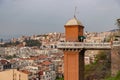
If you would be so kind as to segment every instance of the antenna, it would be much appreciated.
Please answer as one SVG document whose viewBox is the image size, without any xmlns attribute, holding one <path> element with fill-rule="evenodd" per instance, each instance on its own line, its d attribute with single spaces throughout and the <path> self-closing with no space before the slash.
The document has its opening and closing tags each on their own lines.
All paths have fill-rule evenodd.
<svg viewBox="0 0 120 80">
<path fill-rule="evenodd" d="M 74 17 L 75 19 L 76 17 L 76 11 L 77 7 L 75 5 Z"/>
</svg>

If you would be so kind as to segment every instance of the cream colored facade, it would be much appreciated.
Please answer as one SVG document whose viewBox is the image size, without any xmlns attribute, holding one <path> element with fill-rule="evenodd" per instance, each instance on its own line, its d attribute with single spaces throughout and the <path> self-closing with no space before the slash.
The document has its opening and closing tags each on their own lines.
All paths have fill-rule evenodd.
<svg viewBox="0 0 120 80">
<path fill-rule="evenodd" d="M 1 71 L 0 74 L 0 80 L 28 80 L 28 74 L 26 73 L 24 73 L 15 69 L 8 69 L 10 70 Z"/>
</svg>

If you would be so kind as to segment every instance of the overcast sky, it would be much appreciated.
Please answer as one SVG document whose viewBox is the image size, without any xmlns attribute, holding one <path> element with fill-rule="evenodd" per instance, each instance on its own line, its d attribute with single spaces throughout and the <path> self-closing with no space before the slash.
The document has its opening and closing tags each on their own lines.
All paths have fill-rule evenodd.
<svg viewBox="0 0 120 80">
<path fill-rule="evenodd" d="M 115 24 L 115 20 L 118 18 L 120 18 L 120 0 L 0 0 L 0 35 L 18 35 L 22 34 L 25 35 L 29 35 L 45 33 L 52 32 L 64 32 L 64 25 L 69 19 L 73 18 L 75 9 L 75 7 L 77 7 L 76 14 L 77 17 L 82 23 L 85 27 L 85 31 L 92 32 L 101 32 L 110 30 L 116 28 Z"/>
</svg>

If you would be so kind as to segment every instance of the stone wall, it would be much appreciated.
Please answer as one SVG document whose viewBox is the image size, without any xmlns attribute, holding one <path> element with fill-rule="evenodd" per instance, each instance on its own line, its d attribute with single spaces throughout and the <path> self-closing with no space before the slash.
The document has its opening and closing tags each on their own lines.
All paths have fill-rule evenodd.
<svg viewBox="0 0 120 80">
<path fill-rule="evenodd" d="M 116 75 L 119 70 L 120 72 L 120 47 L 113 47 L 111 51 L 111 75 L 114 76 Z"/>
</svg>

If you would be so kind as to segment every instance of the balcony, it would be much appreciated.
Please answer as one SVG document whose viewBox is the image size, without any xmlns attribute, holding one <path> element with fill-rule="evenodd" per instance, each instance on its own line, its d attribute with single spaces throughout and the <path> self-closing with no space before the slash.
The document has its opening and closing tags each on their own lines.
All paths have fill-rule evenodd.
<svg viewBox="0 0 120 80">
<path fill-rule="evenodd" d="M 99 49 L 105 50 L 109 50 L 114 46 L 120 46 L 120 41 L 114 41 L 113 43 L 107 42 L 95 43 L 81 42 L 58 42 L 57 46 L 59 50 L 60 49 L 81 49 L 94 50 L 101 50 Z"/>
</svg>

